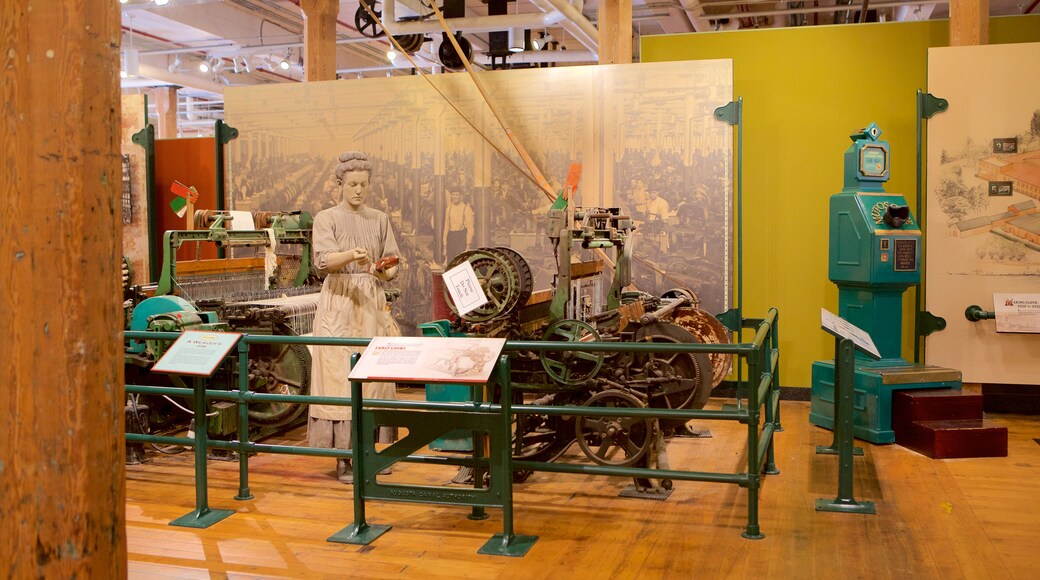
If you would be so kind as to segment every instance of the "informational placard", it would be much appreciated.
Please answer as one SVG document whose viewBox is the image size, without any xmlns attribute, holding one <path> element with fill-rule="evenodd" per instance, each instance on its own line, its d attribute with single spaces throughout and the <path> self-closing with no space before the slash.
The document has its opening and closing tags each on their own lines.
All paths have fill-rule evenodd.
<svg viewBox="0 0 1040 580">
<path fill-rule="evenodd" d="M 856 347 L 878 359 L 882 358 L 880 354 L 868 333 L 825 309 L 821 307 L 821 323 L 824 330 L 840 338 L 852 340 Z"/>
<path fill-rule="evenodd" d="M 197 376 L 211 376 L 241 337 L 242 333 L 200 331 L 184 331 L 152 368 L 154 372 L 170 373 Z"/>
<path fill-rule="evenodd" d="M 1040 294 L 1023 294 L 993 293 L 994 307 L 997 332 L 1006 333 L 1029 333 L 1040 334 Z"/>
<path fill-rule="evenodd" d="M 491 372 L 505 344 L 505 338 L 431 337 L 375 337 L 371 342 L 347 377 L 353 381 L 373 380 L 468 383 L 482 384 L 487 382 Z"/>
<path fill-rule="evenodd" d="M 444 273 L 443 280 L 448 290 L 450 296 L 460 316 L 464 315 L 486 304 L 488 300 L 481 286 L 478 278 L 470 262 L 465 261 Z"/>
</svg>

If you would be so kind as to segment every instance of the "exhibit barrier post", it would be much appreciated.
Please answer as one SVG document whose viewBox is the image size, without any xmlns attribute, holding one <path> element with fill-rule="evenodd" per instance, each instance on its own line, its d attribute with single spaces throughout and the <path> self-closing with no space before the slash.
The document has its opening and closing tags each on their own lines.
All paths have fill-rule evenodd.
<svg viewBox="0 0 1040 580">
<path fill-rule="evenodd" d="M 365 509 L 365 487 L 366 483 L 365 452 L 354 452 L 352 461 L 353 481 L 354 522 L 345 528 L 329 537 L 327 541 L 342 543 L 367 545 L 391 529 L 391 525 L 372 525 L 367 523 Z M 362 400 L 361 383 L 357 381 L 351 381 L 351 414 L 352 420 L 351 429 L 352 445 L 353 449 L 361 451 L 366 431 L 362 424 Z M 351 353 L 350 365 L 352 369 L 360 357 L 360 353 Z M 369 437 L 375 437 L 373 432 Z"/>
<path fill-rule="evenodd" d="M 855 343 L 850 339 L 836 337 L 835 368 L 835 390 L 837 394 L 835 406 L 835 438 L 833 446 L 837 448 L 839 463 L 838 494 L 834 500 L 823 498 L 816 500 L 816 511 L 822 511 L 867 514 L 876 514 L 875 504 L 869 501 L 857 502 L 853 496 L 853 431 L 854 411 L 853 407 L 855 360 Z M 818 448 L 817 453 L 829 453 L 828 448 Z"/>
<path fill-rule="evenodd" d="M 222 509 L 211 509 L 208 504 L 208 479 L 207 475 L 208 435 L 208 420 L 206 412 L 206 398 L 205 379 L 197 376 L 194 380 L 193 408 L 195 425 L 194 432 L 196 506 L 195 510 L 170 522 L 174 526 L 198 528 L 206 528 L 232 515 L 235 511 Z"/>
<path fill-rule="evenodd" d="M 241 445 L 238 451 L 239 469 L 239 490 L 234 499 L 242 501 L 254 498 L 250 491 L 248 480 L 248 450 L 245 444 L 249 442 L 249 427 L 248 404 L 245 397 L 249 394 L 249 343 L 245 340 L 239 340 L 238 345 L 238 386 L 239 392 L 242 396 L 237 403 L 238 417 L 238 438 Z"/>
</svg>

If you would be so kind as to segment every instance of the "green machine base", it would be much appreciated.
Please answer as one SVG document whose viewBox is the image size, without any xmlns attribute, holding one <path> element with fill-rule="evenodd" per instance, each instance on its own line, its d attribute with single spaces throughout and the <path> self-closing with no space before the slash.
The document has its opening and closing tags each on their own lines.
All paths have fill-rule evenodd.
<svg viewBox="0 0 1040 580">
<path fill-rule="evenodd" d="M 201 528 L 207 528 L 216 523 L 234 514 L 235 510 L 217 509 L 205 509 L 203 510 L 195 510 L 170 522 L 169 525 L 182 527 Z"/>
<path fill-rule="evenodd" d="M 895 434 L 892 428 L 892 394 L 894 390 L 913 389 L 961 389 L 961 372 L 953 369 L 907 363 L 900 366 L 885 368 L 876 368 L 865 365 L 857 365 L 855 372 L 853 405 L 854 411 L 854 437 L 876 444 L 886 444 L 895 442 Z M 812 377 L 810 423 L 829 429 L 834 428 L 834 360 L 813 362 Z"/>
</svg>

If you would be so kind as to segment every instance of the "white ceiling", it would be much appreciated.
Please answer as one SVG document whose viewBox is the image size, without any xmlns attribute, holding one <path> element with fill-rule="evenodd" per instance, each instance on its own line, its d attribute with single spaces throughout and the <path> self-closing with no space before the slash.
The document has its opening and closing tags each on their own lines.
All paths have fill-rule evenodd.
<svg viewBox="0 0 1040 580">
<path fill-rule="evenodd" d="M 224 87 L 235 85 L 294 82 L 303 80 L 302 45 L 303 21 L 299 0 L 172 0 L 160 7 L 153 0 L 129 0 L 122 4 L 123 47 L 138 54 L 137 74 L 123 80 L 124 92 L 136 92 L 163 85 L 179 85 L 181 135 L 212 132 L 212 121 L 222 117 Z M 868 19 L 909 20 L 948 18 L 948 0 L 633 0 L 633 50 L 638 50 L 638 36 L 713 30 L 854 23 L 866 4 Z M 510 0 L 506 5 L 512 21 L 530 30 L 533 39 L 547 32 L 557 43 L 558 50 L 515 53 L 504 61 L 510 66 L 559 66 L 596 63 L 597 0 Z M 342 0 L 338 20 L 337 72 L 343 80 L 390 74 L 410 74 L 414 64 L 401 56 L 390 62 L 386 56 L 391 45 L 386 37 L 370 38 L 358 31 L 358 21 L 366 31 L 378 30 L 369 20 L 358 20 L 359 0 Z M 396 24 L 386 23 L 396 35 L 400 29 L 437 31 L 423 34 L 422 46 L 413 56 L 413 62 L 427 72 L 447 72 L 437 54 L 441 39 L 440 28 L 427 6 L 430 0 L 397 0 L 392 8 Z M 480 66 L 489 67 L 488 0 L 439 0 L 442 11 L 459 10 L 457 2 L 465 2 L 465 18 L 450 20 L 473 47 L 473 60 Z M 992 16 L 1037 12 L 1037 0 L 989 0 Z M 206 60 L 218 66 L 204 73 L 198 66 Z M 388 12 L 380 1 L 373 6 L 386 17 Z M 501 0 L 490 0 L 502 7 Z"/>
</svg>

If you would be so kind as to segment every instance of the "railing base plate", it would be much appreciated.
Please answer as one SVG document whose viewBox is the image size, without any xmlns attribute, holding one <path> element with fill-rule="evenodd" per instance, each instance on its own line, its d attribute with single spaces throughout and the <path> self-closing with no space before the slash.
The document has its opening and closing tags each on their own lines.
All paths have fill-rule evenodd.
<svg viewBox="0 0 1040 580">
<path fill-rule="evenodd" d="M 196 510 L 178 518 L 170 522 L 169 525 L 182 527 L 199 528 L 207 528 L 216 523 L 234 514 L 235 510 L 215 509 L 209 509 L 202 511 Z"/>
<path fill-rule="evenodd" d="M 328 542 L 332 542 L 361 545 L 367 545 L 391 529 L 392 525 L 376 525 L 364 524 L 360 526 L 356 523 L 352 523 L 345 528 L 334 534 L 327 539 Z"/>
<path fill-rule="evenodd" d="M 499 555 L 517 557 L 522 557 L 527 553 L 537 540 L 538 536 L 520 535 L 512 535 L 508 537 L 504 534 L 496 534 L 478 550 L 478 554 L 489 555 Z"/>
</svg>

